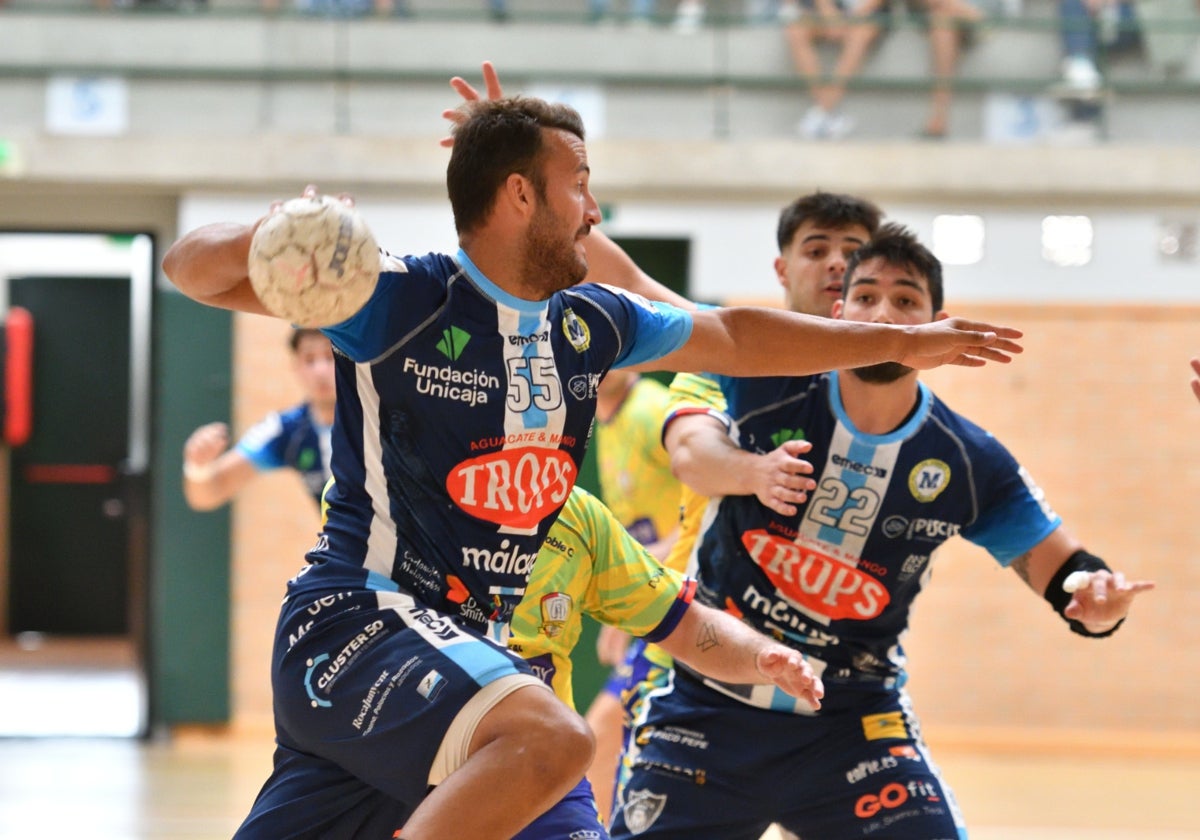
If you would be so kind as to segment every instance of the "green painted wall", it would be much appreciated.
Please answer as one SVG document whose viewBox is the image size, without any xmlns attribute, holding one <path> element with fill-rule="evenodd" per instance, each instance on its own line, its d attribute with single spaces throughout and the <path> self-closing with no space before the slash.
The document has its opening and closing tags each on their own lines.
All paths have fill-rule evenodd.
<svg viewBox="0 0 1200 840">
<path fill-rule="evenodd" d="M 228 419 L 231 406 L 231 313 L 199 305 L 174 291 L 158 291 L 155 298 L 154 399 L 155 420 L 151 484 L 151 564 L 148 661 L 152 725 L 226 722 L 230 716 L 230 524 L 228 507 L 205 513 L 192 512 L 183 499 L 181 467 L 183 441 L 199 423 L 217 419 Z"/>
</svg>

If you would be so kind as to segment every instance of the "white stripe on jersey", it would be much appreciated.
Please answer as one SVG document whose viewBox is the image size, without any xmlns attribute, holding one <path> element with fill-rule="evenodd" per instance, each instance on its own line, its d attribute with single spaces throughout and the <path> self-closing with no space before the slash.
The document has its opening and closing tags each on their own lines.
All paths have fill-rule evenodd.
<svg viewBox="0 0 1200 840">
<path fill-rule="evenodd" d="M 856 436 L 840 419 L 829 445 L 829 451 L 818 488 L 811 495 L 800 530 L 801 535 L 837 545 L 845 554 L 839 559 L 853 566 L 860 559 L 895 472 L 895 466 L 903 441 L 874 445 Z"/>
<path fill-rule="evenodd" d="M 371 363 L 359 363 L 355 365 L 357 390 L 362 412 L 363 421 L 362 438 L 363 442 L 364 490 L 371 500 L 372 514 L 363 567 L 391 579 L 397 549 L 397 540 L 394 523 L 391 518 L 386 478 L 383 467 L 381 433 L 379 423 L 379 396 L 373 383 Z"/>
<path fill-rule="evenodd" d="M 505 449 L 538 446 L 557 449 L 565 426 L 567 409 L 563 384 L 559 376 L 550 339 L 552 328 L 547 318 L 548 306 L 537 312 L 523 312 L 497 302 L 498 331 L 502 337 L 507 389 L 504 415 Z M 501 524 L 499 533 L 535 534 L 538 526 L 523 528 Z"/>
</svg>

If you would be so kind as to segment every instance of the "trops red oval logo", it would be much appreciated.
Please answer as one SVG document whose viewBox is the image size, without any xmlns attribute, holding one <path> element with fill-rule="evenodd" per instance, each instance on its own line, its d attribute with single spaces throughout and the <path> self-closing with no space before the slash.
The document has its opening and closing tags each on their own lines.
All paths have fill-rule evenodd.
<svg viewBox="0 0 1200 840">
<path fill-rule="evenodd" d="M 463 461 L 451 470 L 446 479 L 446 488 L 452 499 L 466 512 L 480 519 L 517 528 L 532 528 L 565 502 L 576 480 L 577 467 L 567 452 L 554 449 L 534 447 L 518 447 L 502 450 Z"/>
<path fill-rule="evenodd" d="M 812 546 L 798 544 L 773 535 L 762 529 L 743 532 L 742 541 L 749 554 L 762 569 L 781 595 L 818 614 L 834 619 L 864 620 L 878 616 L 890 601 L 889 592 L 876 579 L 854 567 L 816 550 Z"/>
</svg>

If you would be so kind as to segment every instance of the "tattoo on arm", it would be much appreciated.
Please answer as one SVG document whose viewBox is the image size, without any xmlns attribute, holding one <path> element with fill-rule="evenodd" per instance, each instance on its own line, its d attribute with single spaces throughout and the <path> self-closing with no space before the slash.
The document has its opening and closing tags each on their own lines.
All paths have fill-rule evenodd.
<svg viewBox="0 0 1200 840">
<path fill-rule="evenodd" d="M 1031 553 L 1027 552 L 1014 560 L 1010 565 L 1013 570 L 1026 584 L 1031 586 L 1029 571 L 1029 566 Z"/>
<path fill-rule="evenodd" d="M 711 623 L 706 621 L 701 627 L 698 633 L 696 641 L 696 646 L 700 651 L 705 652 L 720 645 L 716 630 Z"/>
</svg>

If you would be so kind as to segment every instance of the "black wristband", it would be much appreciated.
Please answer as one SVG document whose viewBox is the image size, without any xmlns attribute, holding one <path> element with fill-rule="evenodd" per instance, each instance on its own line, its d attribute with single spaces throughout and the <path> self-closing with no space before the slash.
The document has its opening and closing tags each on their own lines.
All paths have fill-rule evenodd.
<svg viewBox="0 0 1200 840">
<path fill-rule="evenodd" d="M 1098 633 L 1089 631 L 1083 623 L 1065 616 L 1065 610 L 1072 600 L 1072 594 L 1063 590 L 1063 583 L 1070 574 L 1078 572 L 1112 571 L 1102 559 L 1081 549 L 1071 554 L 1051 579 L 1044 594 L 1045 598 L 1067 623 L 1072 632 L 1091 638 L 1104 638 L 1114 634 L 1124 621 L 1123 617 L 1114 627 Z"/>
</svg>

